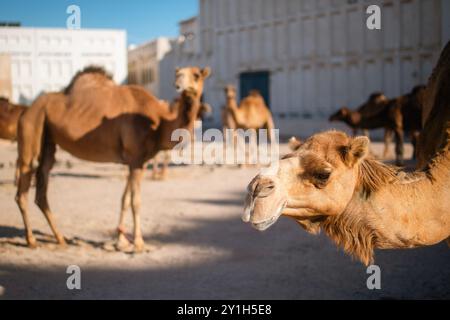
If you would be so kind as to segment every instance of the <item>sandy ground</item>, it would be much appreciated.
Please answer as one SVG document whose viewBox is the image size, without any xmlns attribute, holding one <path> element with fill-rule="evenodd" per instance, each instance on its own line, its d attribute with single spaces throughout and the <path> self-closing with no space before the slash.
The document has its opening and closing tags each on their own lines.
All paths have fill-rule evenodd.
<svg viewBox="0 0 450 320">
<path fill-rule="evenodd" d="M 212 168 L 204 166 L 171 168 L 169 180 L 161 182 L 151 181 L 148 173 L 142 188 L 142 225 L 147 247 L 144 254 L 130 254 L 106 251 L 103 247 L 111 242 L 118 219 L 119 205 L 126 172 L 121 166 L 92 164 L 75 159 L 60 151 L 58 155 L 59 164 L 53 171 L 50 182 L 49 199 L 60 229 L 72 243 L 62 250 L 56 246 L 43 216 L 32 202 L 34 191 L 30 194 L 31 222 L 40 244 L 36 250 L 26 249 L 21 217 L 14 201 L 15 188 L 12 182 L 14 160 L 16 156 L 15 144 L 0 142 L 0 299 L 120 299 L 125 298 L 150 299 L 358 299 L 450 298 L 450 251 L 444 243 L 421 249 L 398 251 L 376 251 L 376 262 L 382 270 L 381 290 L 371 291 L 366 288 L 366 268 L 341 252 L 324 236 L 311 236 L 298 227 L 295 222 L 283 217 L 271 230 L 261 233 L 240 222 L 245 186 L 257 172 L 256 168 L 239 169 L 231 167 Z M 81 268 L 82 290 L 71 291 L 66 288 L 66 267 L 74 263 Z M 374 150 L 379 152 L 382 146 L 375 144 Z M 131 213 L 127 221 L 131 228 Z M 411 146 L 406 149 L 411 154 Z"/>
</svg>

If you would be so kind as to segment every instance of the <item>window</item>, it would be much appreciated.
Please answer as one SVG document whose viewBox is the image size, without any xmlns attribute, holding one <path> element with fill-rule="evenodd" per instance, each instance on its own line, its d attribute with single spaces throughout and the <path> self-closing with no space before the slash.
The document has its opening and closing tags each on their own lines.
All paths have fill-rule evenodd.
<svg viewBox="0 0 450 320">
<path fill-rule="evenodd" d="M 143 84 L 148 84 L 153 82 L 154 80 L 154 73 L 152 68 L 148 68 L 144 70 L 142 74 L 142 80 Z"/>
</svg>

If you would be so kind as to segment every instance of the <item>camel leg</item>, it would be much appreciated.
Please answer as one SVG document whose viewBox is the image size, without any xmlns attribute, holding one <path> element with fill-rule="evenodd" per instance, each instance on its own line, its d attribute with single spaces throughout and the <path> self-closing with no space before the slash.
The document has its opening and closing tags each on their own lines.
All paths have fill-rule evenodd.
<svg viewBox="0 0 450 320">
<path fill-rule="evenodd" d="M 390 129 L 386 128 L 385 130 L 384 137 L 384 144 L 383 159 L 386 159 L 389 153 L 389 150 L 390 144 L 392 141 L 392 133 L 393 133 Z"/>
<path fill-rule="evenodd" d="M 370 137 L 369 130 L 367 129 L 363 129 L 362 131 L 364 136 L 368 137 L 369 139 Z"/>
<path fill-rule="evenodd" d="M 153 180 L 157 180 L 158 178 L 159 165 L 158 160 L 158 154 L 156 154 L 154 158 L 151 161 L 153 166 L 152 167 L 152 178 Z"/>
<path fill-rule="evenodd" d="M 411 140 L 413 147 L 413 160 L 416 160 L 417 158 L 417 144 L 419 139 L 420 133 L 419 131 L 412 131 L 411 136 Z"/>
<path fill-rule="evenodd" d="M 130 168 L 130 179 L 129 184 L 130 182 L 131 198 L 131 205 L 133 214 L 134 226 L 134 240 L 135 252 L 142 252 L 144 248 L 144 241 L 142 235 L 140 221 L 140 216 L 141 196 L 140 192 L 142 176 L 143 176 L 143 170 L 141 166 L 137 168 Z"/>
<path fill-rule="evenodd" d="M 171 158 L 171 156 L 169 151 L 164 151 L 163 165 L 161 171 L 161 178 L 162 180 L 166 180 L 168 176 L 168 168 Z"/>
<path fill-rule="evenodd" d="M 54 218 L 49 206 L 48 201 L 47 194 L 49 177 L 49 173 L 55 162 L 56 144 L 47 141 L 43 147 L 41 156 L 39 166 L 36 173 L 36 195 L 35 202 L 40 209 L 43 213 L 57 241 L 61 245 L 65 245 L 66 243 L 64 238 L 62 234 L 58 231 L 54 222 Z"/>
<path fill-rule="evenodd" d="M 15 198 L 21 212 L 24 223 L 26 239 L 29 248 L 37 248 L 36 240 L 30 227 L 28 216 L 28 192 L 31 184 L 32 172 L 30 165 L 22 164 L 19 168 L 20 173 L 19 173 L 17 194 Z"/>
<path fill-rule="evenodd" d="M 448 246 L 450 247 L 450 236 L 446 241 Z"/>
<path fill-rule="evenodd" d="M 396 144 L 396 165 L 401 166 L 403 166 L 404 162 L 404 133 L 402 128 L 396 128 L 394 132 L 395 136 Z"/>
<path fill-rule="evenodd" d="M 20 174 L 19 163 L 19 159 L 17 159 L 16 164 L 14 179 L 14 185 L 17 186 L 19 181 Z"/>
<path fill-rule="evenodd" d="M 127 238 L 125 232 L 125 217 L 128 210 L 130 206 L 131 200 L 131 195 L 130 182 L 128 178 L 127 182 L 121 201 L 121 209 L 118 227 L 117 229 L 118 233 L 118 240 L 116 244 L 116 248 L 119 250 L 123 250 L 129 247 L 130 243 Z"/>
</svg>

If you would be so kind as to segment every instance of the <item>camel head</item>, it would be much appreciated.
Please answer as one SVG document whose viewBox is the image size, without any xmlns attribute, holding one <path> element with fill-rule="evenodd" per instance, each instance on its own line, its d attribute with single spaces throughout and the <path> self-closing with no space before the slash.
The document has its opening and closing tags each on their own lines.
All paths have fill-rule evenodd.
<svg viewBox="0 0 450 320">
<path fill-rule="evenodd" d="M 194 93 L 197 97 L 201 97 L 203 93 L 205 79 L 209 77 L 211 73 L 211 69 L 208 67 L 202 69 L 198 67 L 187 67 L 183 68 L 177 68 L 175 78 L 175 87 L 178 92 L 185 92 L 183 91 Z"/>
<path fill-rule="evenodd" d="M 352 138 L 342 132 L 334 131 L 329 131 L 314 135 L 300 145 L 296 151 L 286 156 L 269 168 L 265 169 L 250 182 L 248 189 L 245 211 L 243 218 L 244 222 L 250 222 L 254 228 L 263 231 L 275 223 L 281 215 L 289 216 L 297 220 L 308 232 L 317 233 L 324 218 L 342 214 L 347 205 L 351 200 L 359 179 L 359 166 L 368 154 L 369 141 L 368 137 L 360 137 Z"/>
<path fill-rule="evenodd" d="M 345 119 L 349 116 L 351 112 L 349 108 L 347 107 L 343 107 L 329 117 L 329 122 L 339 121 L 343 121 Z"/>
<path fill-rule="evenodd" d="M 235 100 L 237 96 L 236 88 L 232 85 L 226 85 L 224 89 L 225 95 L 227 99 Z"/>
</svg>

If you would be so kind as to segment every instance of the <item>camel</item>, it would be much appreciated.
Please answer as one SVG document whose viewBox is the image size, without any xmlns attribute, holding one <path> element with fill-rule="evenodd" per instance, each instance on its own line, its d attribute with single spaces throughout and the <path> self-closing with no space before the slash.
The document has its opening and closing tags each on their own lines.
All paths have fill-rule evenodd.
<svg viewBox="0 0 450 320">
<path fill-rule="evenodd" d="M 163 150 L 155 156 L 151 162 L 152 164 L 152 180 L 166 180 L 168 175 L 168 170 L 169 164 L 171 157 L 169 150 Z M 200 108 L 197 119 L 199 121 L 203 121 L 208 114 L 212 113 L 212 107 L 208 104 L 202 102 Z M 159 168 L 160 163 L 162 163 L 162 167 Z M 192 139 L 195 139 L 194 135 L 192 135 Z"/>
<path fill-rule="evenodd" d="M 251 91 L 249 95 L 240 102 L 239 106 L 237 105 L 236 96 L 236 90 L 234 86 L 229 85 L 225 87 L 226 105 L 222 113 L 222 117 L 224 129 L 256 129 L 254 130 L 263 129 L 267 129 L 269 133 L 274 129 L 274 125 L 272 115 L 263 98 L 256 90 Z M 269 140 L 273 137 L 269 134 Z"/>
<path fill-rule="evenodd" d="M 404 172 L 395 167 L 384 164 L 368 156 L 370 140 L 366 137 L 351 137 L 340 131 L 328 131 L 314 135 L 304 142 L 298 149 L 256 176 L 249 185 L 243 220 L 250 223 L 258 230 L 265 230 L 274 224 L 281 215 L 293 218 L 308 232 L 315 234 L 322 230 L 347 253 L 357 258 L 366 265 L 374 263 L 374 249 L 395 249 L 412 248 L 433 245 L 445 240 L 450 245 L 450 113 L 450 42 L 443 53 L 429 81 L 423 100 L 429 115 L 420 139 L 419 149 L 425 162 L 420 170 L 410 173 Z"/>
<path fill-rule="evenodd" d="M 20 119 L 18 131 L 18 163 L 20 175 L 17 189 L 16 200 L 24 221 L 27 245 L 32 248 L 36 247 L 36 241 L 28 220 L 27 198 L 32 174 L 32 164 L 34 160 L 39 160 L 36 172 L 36 203 L 45 216 L 58 243 L 62 245 L 66 243 L 63 236 L 56 227 L 47 199 L 47 190 L 50 171 L 55 161 L 56 144 L 74 156 L 87 161 L 116 163 L 128 166 L 129 173 L 125 189 L 122 197 L 118 231 L 117 249 L 122 250 L 130 245 L 125 235 L 124 222 L 125 215 L 130 206 L 133 214 L 134 226 L 134 252 L 143 251 L 144 245 L 140 224 L 140 188 L 144 164 L 162 150 L 174 147 L 178 142 L 170 140 L 173 129 L 184 128 L 192 131 L 198 113 L 204 82 L 211 72 L 209 68 L 188 67 L 176 70 L 175 88 L 181 95 L 170 107 L 140 87 L 132 85 L 117 86 L 108 74 L 102 69 L 90 67 L 76 74 L 67 88 L 62 92 L 45 94 L 38 98 Z"/>
<path fill-rule="evenodd" d="M 404 151 L 403 147 L 404 135 L 405 131 L 410 133 L 412 143 L 414 147 L 414 158 L 416 154 L 416 147 L 418 136 L 422 127 L 421 122 L 421 110 L 422 106 L 420 102 L 424 86 L 416 86 L 409 94 L 388 100 L 385 95 L 379 92 L 372 94 L 364 104 L 355 111 L 352 111 L 346 107 L 341 108 L 337 112 L 330 116 L 329 121 L 343 121 L 353 129 L 355 134 L 358 129 L 370 129 L 385 128 L 383 158 L 387 157 L 388 152 L 393 133 L 395 134 L 396 142 L 396 161 L 397 165 L 403 165 L 403 155 Z"/>
<path fill-rule="evenodd" d="M 19 119 L 22 114 L 27 108 L 26 106 L 11 103 L 7 98 L 0 97 L 0 139 L 3 139 L 13 141 L 17 141 L 17 127 Z"/>
</svg>

